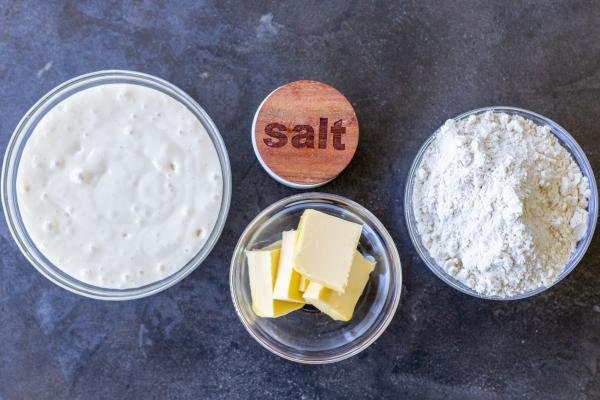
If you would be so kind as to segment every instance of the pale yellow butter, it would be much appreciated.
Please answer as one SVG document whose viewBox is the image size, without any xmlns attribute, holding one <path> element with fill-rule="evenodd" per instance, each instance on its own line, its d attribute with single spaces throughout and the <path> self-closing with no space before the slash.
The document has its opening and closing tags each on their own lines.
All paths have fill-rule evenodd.
<svg viewBox="0 0 600 400">
<path fill-rule="evenodd" d="M 303 295 L 306 302 L 311 304 L 335 320 L 348 321 L 352 318 L 355 307 L 368 281 L 369 276 L 375 267 L 375 263 L 366 259 L 357 251 L 355 251 L 348 281 L 345 292 L 341 294 L 325 287 L 318 283 L 311 281 Z"/>
<path fill-rule="evenodd" d="M 293 267 L 302 275 L 313 283 L 318 283 L 330 289 L 343 293 L 347 284 L 354 253 L 358 244 L 362 229 L 362 225 L 348 221 L 308 208 L 303 214 L 299 224 Z"/>
<path fill-rule="evenodd" d="M 296 239 L 296 230 L 282 232 L 281 250 L 273 295 L 273 299 L 300 303 L 304 304 L 305 302 L 299 289 L 301 276 L 298 272 L 294 270 L 292 266 L 294 255 L 294 250 Z"/>
<path fill-rule="evenodd" d="M 301 277 L 298 289 L 300 292 L 304 292 L 308 286 L 310 282 L 306 277 L 302 276 Z"/>
<path fill-rule="evenodd" d="M 281 249 L 275 248 L 271 245 L 265 249 L 250 251 L 246 251 L 253 310 L 258 317 L 279 317 L 301 308 L 304 304 L 277 300 L 273 299 L 273 293 L 278 266 L 280 257 Z"/>
</svg>

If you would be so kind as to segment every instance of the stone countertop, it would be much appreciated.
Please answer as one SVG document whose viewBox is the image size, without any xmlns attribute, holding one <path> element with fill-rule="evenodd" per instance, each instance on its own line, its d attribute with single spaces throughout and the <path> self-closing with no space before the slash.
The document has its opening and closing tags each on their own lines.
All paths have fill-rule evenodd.
<svg viewBox="0 0 600 400">
<path fill-rule="evenodd" d="M 555 288 L 531 299 L 513 302 L 482 301 L 457 292 L 440 281 L 421 262 L 408 237 L 403 215 L 403 192 L 408 169 L 421 143 L 446 119 L 467 110 L 488 105 L 513 105 L 540 112 L 564 126 L 584 148 L 596 173 L 600 173 L 600 124 L 600 8 L 595 1 L 500 2 L 378 1 L 192 1 L 186 2 L 0 1 L 0 149 L 2 153 L 18 120 L 38 98 L 56 85 L 79 74 L 104 69 L 133 69 L 160 76 L 184 89 L 206 109 L 222 132 L 234 169 L 232 207 L 223 235 L 203 265 L 178 285 L 150 298 L 125 302 L 100 302 L 76 296 L 50 283 L 29 265 L 12 239 L 3 220 L 0 226 L 0 399 L 214 398 L 317 399 L 343 398 L 490 399 L 599 399 L 600 389 L 600 241 L 598 233 L 580 266 Z M 262 208 L 297 191 L 276 183 L 259 167 L 248 136 L 254 111 L 263 98 L 278 85 L 297 79 L 319 79 L 341 90 L 354 105 L 361 125 L 361 141 L 357 155 L 346 171 L 320 190 L 344 195 L 366 206 L 386 225 L 398 245 L 403 263 L 404 282 L 402 299 L 394 320 L 380 339 L 360 355 L 332 366 L 301 366 L 270 355 L 248 335 L 237 318 L 230 299 L 228 281 L 230 255 L 243 228 Z"/>
</svg>

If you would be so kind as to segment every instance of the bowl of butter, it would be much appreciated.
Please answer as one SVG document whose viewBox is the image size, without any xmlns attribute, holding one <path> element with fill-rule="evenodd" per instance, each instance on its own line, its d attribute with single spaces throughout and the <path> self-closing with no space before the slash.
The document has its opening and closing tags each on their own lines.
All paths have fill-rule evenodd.
<svg viewBox="0 0 600 400">
<path fill-rule="evenodd" d="M 296 362 L 315 364 L 336 362 L 352 356 L 365 349 L 381 335 L 390 322 L 399 303 L 402 279 L 400 259 L 392 238 L 378 219 L 362 206 L 341 196 L 322 193 L 306 193 L 282 199 L 261 212 L 248 226 L 239 239 L 232 258 L 230 274 L 230 284 L 232 299 L 238 315 L 247 331 L 265 348 L 277 355 Z"/>
</svg>

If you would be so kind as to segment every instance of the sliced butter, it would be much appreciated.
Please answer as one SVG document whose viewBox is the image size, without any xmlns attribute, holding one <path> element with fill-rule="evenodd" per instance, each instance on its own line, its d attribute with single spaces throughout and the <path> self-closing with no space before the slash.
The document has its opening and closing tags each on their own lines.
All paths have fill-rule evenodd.
<svg viewBox="0 0 600 400">
<path fill-rule="evenodd" d="M 375 263 L 366 259 L 356 250 L 353 256 L 353 261 L 347 286 L 345 292 L 341 294 L 325 287 L 318 283 L 311 281 L 303 295 L 306 302 L 313 305 L 321 311 L 335 320 L 348 321 L 352 318 L 355 307 L 368 281 L 369 275 L 374 269 Z"/>
<path fill-rule="evenodd" d="M 302 276 L 301 277 L 298 289 L 300 292 L 304 292 L 308 286 L 310 282 L 306 277 Z"/>
<path fill-rule="evenodd" d="M 278 317 L 289 313 L 302 307 L 302 304 L 283 301 L 273 299 L 273 292 L 281 250 L 272 245 L 262 250 L 246 251 L 253 310 L 258 317 Z"/>
<path fill-rule="evenodd" d="M 300 220 L 293 264 L 294 268 L 313 283 L 318 283 L 330 289 L 343 293 L 347 284 L 354 253 L 358 244 L 363 226 L 308 208 L 303 214 Z"/>
<path fill-rule="evenodd" d="M 299 273 L 294 270 L 292 266 L 294 254 L 294 248 L 296 240 L 296 231 L 295 230 L 282 232 L 281 250 L 275 284 L 273 294 L 273 299 L 300 303 L 304 304 L 305 302 L 299 289 L 301 277 Z"/>
</svg>

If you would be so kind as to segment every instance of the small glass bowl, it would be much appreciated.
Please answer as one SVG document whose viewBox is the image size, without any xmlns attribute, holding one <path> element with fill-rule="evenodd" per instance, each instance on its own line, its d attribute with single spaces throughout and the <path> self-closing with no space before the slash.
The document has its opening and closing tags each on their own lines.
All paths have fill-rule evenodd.
<svg viewBox="0 0 600 400">
<path fill-rule="evenodd" d="M 8 144 L 2 168 L 1 187 L 2 204 L 8 226 L 13 237 L 23 254 L 38 271 L 52 282 L 74 293 L 88 297 L 105 300 L 126 300 L 144 297 L 160 292 L 175 284 L 187 276 L 207 257 L 221 234 L 229 209 L 231 194 L 231 173 L 229 160 L 225 145 L 215 124 L 208 115 L 190 96 L 174 85 L 162 79 L 143 73 L 121 70 L 105 70 L 82 75 L 61 84 L 42 97 L 23 117 L 17 126 Z M 163 92 L 186 106 L 198 119 L 208 133 L 216 149 L 220 163 L 223 180 L 222 202 L 216 223 L 205 244 L 191 260 L 176 272 L 162 280 L 140 287 L 124 289 L 113 289 L 94 286 L 80 281 L 70 276 L 54 265 L 41 253 L 28 234 L 21 219 L 16 192 L 16 181 L 18 166 L 25 144 L 42 117 L 51 109 L 63 100 L 76 93 L 89 88 L 109 83 L 125 83 L 145 86 Z"/>
<path fill-rule="evenodd" d="M 230 287 L 233 302 L 239 317 L 250 335 L 264 347 L 275 354 L 292 361 L 311 364 L 320 364 L 336 362 L 352 356 L 365 349 L 381 335 L 392 319 L 400 299 L 402 277 L 400 259 L 392 238 L 378 219 L 361 205 L 340 196 L 321 193 L 306 193 L 282 199 L 261 212 L 248 226 L 240 237 L 232 257 L 230 275 Z M 309 305 L 280 318 L 260 318 L 253 313 L 245 251 L 262 248 L 280 239 L 282 231 L 296 228 L 303 211 L 310 208 L 364 225 L 358 248 L 361 253 L 375 257 L 376 266 L 349 322 L 335 321 Z"/>
<path fill-rule="evenodd" d="M 439 129 L 434 132 L 421 147 L 411 167 L 405 191 L 404 206 L 409 235 L 421 258 L 433 273 L 450 286 L 466 294 L 483 299 L 498 300 L 517 300 L 533 296 L 542 292 L 555 285 L 567 276 L 577 265 L 584 255 L 592 239 L 598 217 L 598 190 L 591 166 L 582 149 L 568 132 L 554 121 L 534 112 L 514 107 L 496 106 L 474 109 L 454 117 L 456 121 L 489 111 L 521 116 L 532 121 L 541 126 L 548 126 L 563 147 L 569 151 L 580 168 L 583 175 L 588 178 L 591 194 L 588 207 L 589 219 L 588 227 L 584 237 L 579 241 L 575 250 L 557 279 L 552 285 L 547 287 L 543 286 L 510 297 L 490 296 L 481 294 L 457 280 L 445 271 L 429 254 L 428 250 L 422 243 L 415 219 L 412 200 L 416 174 L 426 150 L 434 140 Z"/>
</svg>

